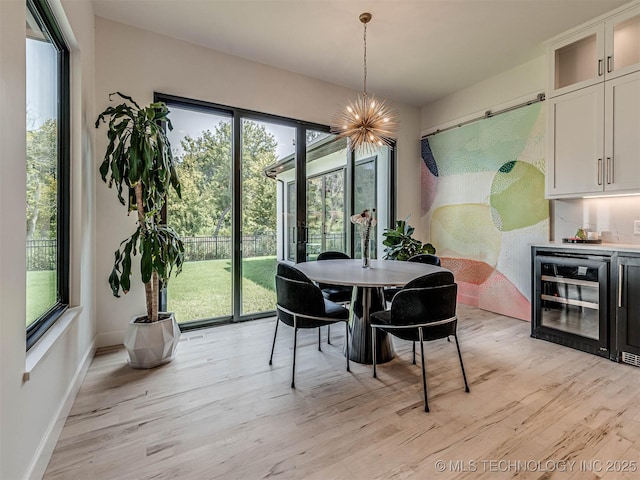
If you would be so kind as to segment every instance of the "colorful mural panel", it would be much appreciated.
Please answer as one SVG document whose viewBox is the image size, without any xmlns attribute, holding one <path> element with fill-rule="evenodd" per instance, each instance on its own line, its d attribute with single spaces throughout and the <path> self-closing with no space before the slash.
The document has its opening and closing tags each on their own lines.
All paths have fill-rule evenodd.
<svg viewBox="0 0 640 480">
<path fill-rule="evenodd" d="M 459 301 L 485 309 L 525 320 L 530 320 L 530 244 L 548 240 L 549 216 L 548 201 L 544 199 L 544 139 L 545 119 L 544 104 L 538 103 L 428 137 L 422 141 L 422 214 L 425 225 L 429 225 L 428 239 L 435 246 L 444 266 L 453 271 L 459 286 Z"/>
</svg>

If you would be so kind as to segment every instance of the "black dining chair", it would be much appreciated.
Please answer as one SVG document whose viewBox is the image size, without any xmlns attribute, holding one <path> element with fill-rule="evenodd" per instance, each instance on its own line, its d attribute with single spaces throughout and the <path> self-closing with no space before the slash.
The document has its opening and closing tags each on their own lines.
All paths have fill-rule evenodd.
<svg viewBox="0 0 640 480">
<path fill-rule="evenodd" d="M 280 262 L 277 267 L 276 284 L 277 303 L 276 307 L 277 315 L 274 336 L 269 365 L 272 365 L 278 326 L 280 321 L 294 328 L 293 345 L 292 378 L 291 387 L 295 389 L 295 372 L 297 337 L 297 330 L 303 328 L 316 328 L 338 322 L 344 322 L 346 327 L 346 335 L 345 339 L 347 371 L 350 371 L 348 342 L 349 338 L 348 323 L 350 311 L 343 306 L 328 300 L 323 296 L 321 290 L 305 275 L 293 266 Z"/>
<path fill-rule="evenodd" d="M 456 297 L 457 293 L 457 285 L 453 281 L 453 275 L 449 272 L 438 272 L 437 274 L 427 275 L 414 280 L 401 289 L 393 298 L 390 310 L 372 313 L 372 335 L 374 339 L 378 329 L 405 340 L 416 342 L 420 342 L 422 374 L 425 412 L 429 412 L 423 342 L 446 338 L 454 336 L 465 386 L 465 392 L 470 392 L 463 363 L 457 335 Z M 374 340 L 373 345 L 373 377 L 377 378 L 375 344 Z M 439 279 L 428 278 L 435 276 L 440 277 Z M 443 283 L 448 278 L 449 282 Z"/>
<path fill-rule="evenodd" d="M 428 264 L 437 266 L 441 266 L 441 262 L 440 257 L 434 254 L 418 254 L 409 258 L 408 261 L 413 262 Z"/>
<path fill-rule="evenodd" d="M 351 286 L 326 284 L 322 283 L 317 283 L 324 297 L 329 300 L 345 306 L 351 302 L 353 287 Z M 319 253 L 316 261 L 342 259 L 352 259 L 349 255 L 345 253 L 337 251 L 327 251 Z M 327 343 L 331 345 L 330 334 L 330 325 L 327 325 Z"/>
<path fill-rule="evenodd" d="M 441 266 L 441 262 L 440 258 L 436 255 L 432 254 L 418 254 L 409 258 L 407 261 L 412 262 L 419 263 L 428 264 L 436 266 Z M 384 289 L 384 296 L 386 302 L 391 302 L 393 297 L 401 289 L 397 287 L 388 287 Z"/>
</svg>

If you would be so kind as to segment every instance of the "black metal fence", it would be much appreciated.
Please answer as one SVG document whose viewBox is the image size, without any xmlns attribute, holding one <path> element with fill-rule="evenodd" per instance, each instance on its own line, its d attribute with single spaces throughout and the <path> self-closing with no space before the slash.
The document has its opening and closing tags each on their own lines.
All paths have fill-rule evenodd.
<svg viewBox="0 0 640 480">
<path fill-rule="evenodd" d="M 221 259 L 230 259 L 233 251 L 233 245 L 231 236 L 219 236 L 189 236 L 181 237 L 185 248 L 185 262 Z M 54 238 L 50 240 L 33 240 L 27 241 L 26 251 L 27 255 L 27 270 L 56 270 L 57 242 Z M 251 257 L 276 255 L 277 241 L 277 236 L 275 232 L 265 232 L 242 236 L 242 242 L 243 258 Z M 326 250 L 337 250 L 344 251 L 344 235 L 340 233 L 325 235 Z M 309 249 L 313 250 L 314 246 L 321 246 L 321 235 L 309 235 Z"/>
<path fill-rule="evenodd" d="M 40 270 L 56 270 L 57 252 L 57 239 L 39 239 L 37 240 L 28 240 L 26 245 L 27 267 L 27 271 Z"/>
<path fill-rule="evenodd" d="M 230 259 L 232 255 L 233 249 L 232 236 L 197 236 L 181 237 L 185 250 L 185 262 L 221 259 Z M 243 257 L 250 257 L 276 255 L 276 247 L 277 237 L 275 232 L 266 232 L 243 236 L 242 243 Z"/>
</svg>

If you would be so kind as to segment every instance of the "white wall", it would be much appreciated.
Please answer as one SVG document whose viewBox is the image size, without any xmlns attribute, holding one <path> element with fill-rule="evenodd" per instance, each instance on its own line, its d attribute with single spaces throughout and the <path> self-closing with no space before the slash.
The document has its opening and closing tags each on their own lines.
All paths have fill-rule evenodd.
<svg viewBox="0 0 640 480">
<path fill-rule="evenodd" d="M 484 114 L 488 110 L 498 110 L 536 97 L 537 94 L 545 91 L 546 79 L 546 69 L 545 56 L 541 56 L 533 60 L 483 81 L 423 107 L 421 111 L 421 134 L 424 135 L 432 132 L 439 128 L 445 128 Z"/>
<path fill-rule="evenodd" d="M 95 326 L 93 312 L 93 177 L 86 174 L 93 170 L 91 121 L 94 115 L 93 106 L 93 12 L 90 3 L 67 0 L 50 0 L 72 51 L 72 136 L 71 303 L 82 308 L 76 308 L 58 324 L 66 326 L 64 330 L 52 328 L 29 353 L 25 353 L 26 281 L 25 245 L 26 239 L 24 206 L 26 202 L 25 173 L 26 98 L 25 79 L 25 0 L 1 0 L 0 5 L 0 211 L 0 380 L 0 478 L 7 480 L 41 477 L 92 353 Z M 27 382 L 22 379 L 28 369 L 31 376 Z"/>
<path fill-rule="evenodd" d="M 337 109 L 358 92 L 225 54 L 202 47 L 96 17 L 96 106 L 98 113 L 108 106 L 108 93 L 118 91 L 132 96 L 140 105 L 152 101 L 154 91 L 175 95 L 328 125 Z M 125 328 L 131 317 L 144 311 L 143 289 L 138 276 L 132 284 L 132 292 L 121 298 L 114 298 L 106 281 L 112 267 L 113 252 L 121 241 L 133 231 L 135 219 L 127 216 L 124 208 L 118 203 L 115 193 L 99 181 L 96 191 L 96 205 L 100 216 L 97 220 L 97 289 L 98 347 L 122 343 Z M 403 217 L 409 212 L 419 212 L 420 200 L 419 112 L 416 108 L 394 104 L 400 113 L 401 130 L 397 148 L 399 178 L 403 178 L 398 193 L 398 216 Z M 96 164 L 104 153 L 106 145 L 105 127 L 98 131 L 96 142 Z"/>
</svg>

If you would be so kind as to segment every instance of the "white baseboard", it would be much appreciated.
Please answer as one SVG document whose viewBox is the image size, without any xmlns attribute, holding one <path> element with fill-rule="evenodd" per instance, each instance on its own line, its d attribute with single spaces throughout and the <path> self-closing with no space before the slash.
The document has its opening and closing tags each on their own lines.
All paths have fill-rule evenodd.
<svg viewBox="0 0 640 480">
<path fill-rule="evenodd" d="M 96 348 L 101 348 L 122 345 L 124 340 L 125 335 L 125 331 L 124 330 L 120 331 L 114 331 L 105 333 L 101 333 L 96 336 L 95 344 Z"/>
<path fill-rule="evenodd" d="M 74 401 L 87 372 L 96 351 L 96 343 L 94 339 L 85 353 L 76 371 L 65 396 L 65 400 L 61 404 L 59 410 L 52 420 L 40 443 L 31 463 L 27 471 L 28 474 L 26 478 L 33 480 L 42 479 L 52 455 Z"/>
</svg>

